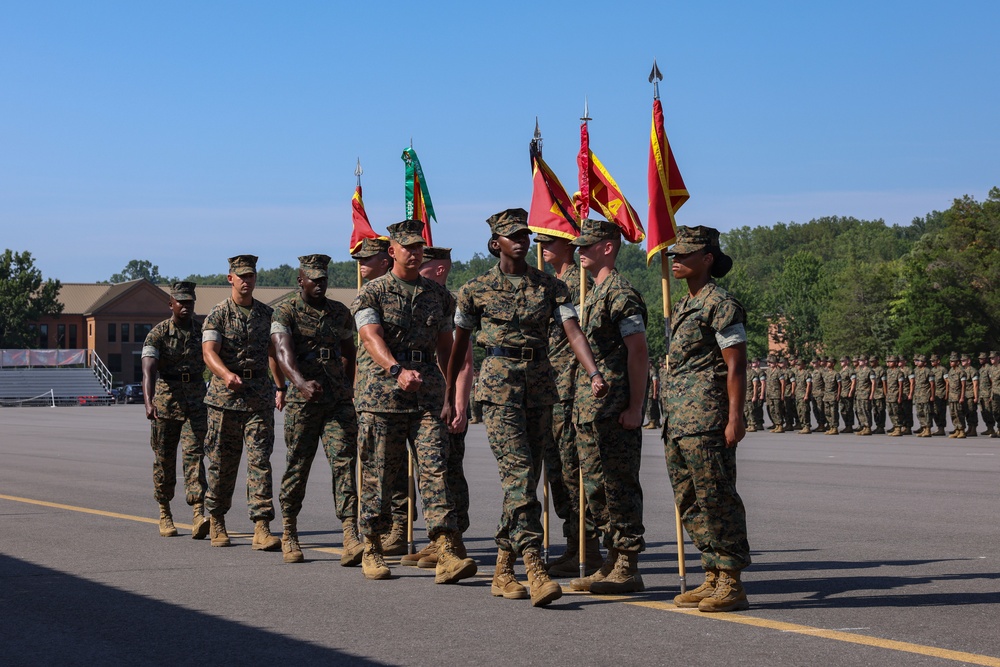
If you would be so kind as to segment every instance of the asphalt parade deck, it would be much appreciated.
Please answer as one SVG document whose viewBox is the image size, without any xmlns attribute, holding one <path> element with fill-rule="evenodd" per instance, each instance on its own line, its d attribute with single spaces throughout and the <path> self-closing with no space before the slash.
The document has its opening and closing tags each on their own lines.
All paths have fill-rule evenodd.
<svg viewBox="0 0 1000 667">
<path fill-rule="evenodd" d="M 493 534 L 502 498 L 496 468 L 481 425 L 470 426 L 465 470 L 472 490 L 471 527 L 465 541 L 479 565 L 479 576 L 454 586 L 434 585 L 432 571 L 394 566 L 391 581 L 365 581 L 359 569 L 339 567 L 340 525 L 333 515 L 329 469 L 321 451 L 314 465 L 299 527 L 307 562 L 286 566 L 279 553 L 251 552 L 241 473 L 228 522 L 235 547 L 220 550 L 190 539 L 182 479 L 173 506 L 181 537 L 159 538 L 152 489 L 152 457 L 142 405 L 98 407 L 0 409 L 0 661 L 7 665 L 291 663 L 434 665 L 740 664 L 745 665 L 1000 665 L 1000 637 L 996 631 L 1000 588 L 997 548 L 1000 543 L 1000 440 L 980 437 L 963 440 L 753 433 L 739 447 L 739 486 L 747 506 L 754 565 L 744 575 L 752 606 L 748 612 L 712 615 L 674 608 L 671 601 L 679 589 L 672 501 L 658 432 L 645 431 L 642 469 L 648 549 L 639 560 L 647 591 L 624 599 L 569 593 L 546 609 L 492 597 L 488 588 L 495 558 Z M 279 418 L 273 463 L 276 493 L 285 457 Z M 686 558 L 690 585 L 701 583 L 698 555 L 688 542 Z M 562 551 L 561 523 L 552 515 L 554 554 Z M 425 543 L 422 522 L 418 522 L 418 549 Z"/>
</svg>

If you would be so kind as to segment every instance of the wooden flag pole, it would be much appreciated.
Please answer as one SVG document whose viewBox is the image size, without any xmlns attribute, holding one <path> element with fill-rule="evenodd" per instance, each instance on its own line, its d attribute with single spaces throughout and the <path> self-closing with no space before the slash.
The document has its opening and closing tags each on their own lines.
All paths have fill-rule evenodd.
<svg viewBox="0 0 1000 667">
<path fill-rule="evenodd" d="M 671 333 L 670 316 L 671 309 L 669 260 L 666 254 L 661 251 L 661 287 L 664 317 L 665 333 L 668 350 Z M 678 569 L 681 593 L 686 592 L 686 565 L 682 519 L 679 507 L 675 503 L 675 521 Z M 668 419 L 668 415 L 663 415 L 664 421 Z M 669 356 L 667 362 L 669 371 Z"/>
<path fill-rule="evenodd" d="M 549 496 L 550 492 L 544 450 L 542 453 L 542 473 L 543 513 L 542 517 L 543 521 L 543 562 L 547 565 L 549 561 L 550 545 L 550 500 Z M 542 252 L 542 247 L 540 243 L 536 243 L 537 259 L 537 267 L 540 271 L 544 271 L 544 260 Z M 536 118 L 536 136 L 538 135 L 537 122 Z"/>
<path fill-rule="evenodd" d="M 586 494 L 584 484 L 583 461 L 578 448 L 579 471 L 578 475 L 579 491 L 579 507 L 578 526 L 579 536 L 578 540 L 579 558 L 579 577 L 583 579 L 586 575 Z M 580 273 L 580 318 L 581 328 L 584 328 L 586 324 L 584 303 L 587 291 L 586 286 L 586 272 L 583 268 L 581 260 Z"/>
<path fill-rule="evenodd" d="M 408 489 L 407 512 L 407 532 L 408 554 L 412 554 L 416 553 L 415 549 L 414 536 L 415 498 L 414 459 L 412 449 L 407 445 L 408 453 Z"/>
</svg>

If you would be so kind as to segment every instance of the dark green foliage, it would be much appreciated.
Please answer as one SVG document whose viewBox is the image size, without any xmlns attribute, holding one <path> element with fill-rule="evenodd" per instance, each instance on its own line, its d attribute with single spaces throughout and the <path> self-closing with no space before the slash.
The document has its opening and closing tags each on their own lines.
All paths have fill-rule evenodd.
<svg viewBox="0 0 1000 667">
<path fill-rule="evenodd" d="M 30 252 L 19 253 L 6 249 L 0 257 L 0 348 L 19 349 L 34 348 L 37 344 L 38 333 L 31 325 L 47 315 L 58 315 L 64 309 L 57 297 L 62 284 L 57 280 L 49 279 L 43 281 L 41 271 L 35 267 Z"/>
</svg>

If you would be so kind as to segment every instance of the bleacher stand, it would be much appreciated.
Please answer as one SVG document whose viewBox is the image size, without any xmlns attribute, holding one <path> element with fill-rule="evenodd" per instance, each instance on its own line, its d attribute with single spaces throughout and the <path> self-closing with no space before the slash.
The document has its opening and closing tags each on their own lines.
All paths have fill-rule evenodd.
<svg viewBox="0 0 1000 667">
<path fill-rule="evenodd" d="M 110 391 L 110 374 L 99 358 L 89 350 L 0 350 L 0 407 L 75 405 L 111 405 L 114 401 Z"/>
</svg>

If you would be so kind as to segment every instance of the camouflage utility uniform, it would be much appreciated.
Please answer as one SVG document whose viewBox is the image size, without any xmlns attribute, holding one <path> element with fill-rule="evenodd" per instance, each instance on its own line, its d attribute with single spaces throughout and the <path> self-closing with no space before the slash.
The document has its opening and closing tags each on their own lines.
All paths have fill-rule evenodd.
<svg viewBox="0 0 1000 667">
<path fill-rule="evenodd" d="M 564 320 L 577 317 L 566 283 L 530 266 L 522 276 L 510 279 L 497 266 L 466 284 L 459 291 L 455 320 L 456 327 L 476 332 L 476 344 L 485 349 L 486 356 L 481 365 L 475 399 L 483 404 L 483 418 L 492 451 L 497 461 L 505 497 L 495 538 L 500 549 L 520 555 L 527 549 L 542 549 L 541 507 L 536 495 L 543 451 L 556 448 L 553 439 L 553 405 L 558 402 L 557 375 L 548 354 L 550 320 L 560 325 Z"/>
<path fill-rule="evenodd" d="M 686 529 L 701 553 L 702 564 L 706 570 L 741 570 L 751 563 L 744 505 L 736 489 L 736 448 L 727 448 L 724 433 L 728 418 L 727 368 L 721 350 L 745 341 L 745 310 L 739 302 L 714 282 L 709 282 L 695 296 L 687 295 L 674 307 L 671 318 L 670 375 L 667 389 L 669 408 L 664 432 L 667 464 L 676 502 Z"/>
<path fill-rule="evenodd" d="M 591 381 L 584 368 L 578 368 L 574 406 L 574 421 L 578 430 L 577 443 L 581 459 L 587 503 L 603 536 L 605 546 L 623 552 L 640 552 L 644 550 L 643 497 L 639 478 L 642 438 L 641 428 L 624 429 L 618 419 L 630 404 L 630 380 L 628 372 L 628 350 L 623 339 L 636 333 L 645 336 L 647 312 L 642 296 L 617 270 L 613 271 L 587 295 L 583 308 L 584 332 L 593 351 L 597 367 L 611 388 L 605 396 L 598 398 L 591 392 Z M 573 243 L 583 242 L 584 236 Z"/>
<path fill-rule="evenodd" d="M 173 499 L 176 482 L 176 464 L 178 443 L 181 447 L 186 503 L 192 506 L 203 502 L 207 485 L 204 463 L 204 446 L 207 427 L 207 410 L 204 402 L 206 390 L 203 376 L 205 368 L 202 353 L 202 327 L 192 316 L 189 329 L 180 328 L 170 319 L 157 323 L 146 338 L 140 355 L 156 359 L 158 373 L 153 400 L 157 417 L 152 423 L 150 441 L 154 455 L 154 497 L 159 504 L 168 503 Z"/>
<path fill-rule="evenodd" d="M 272 308 L 254 299 L 247 316 L 231 297 L 213 308 L 203 326 L 203 342 L 220 342 L 219 357 L 226 368 L 240 376 L 243 384 L 236 389 L 229 389 L 221 378 L 213 374 L 205 400 L 208 407 L 208 433 L 206 441 L 206 452 L 209 458 L 206 508 L 212 516 L 224 516 L 230 509 L 244 443 L 247 453 L 247 500 L 250 521 L 272 521 L 275 515 L 272 497 L 272 469 L 270 460 L 274 439 L 274 403 L 273 384 L 268 373 L 268 353 Z"/>
</svg>

